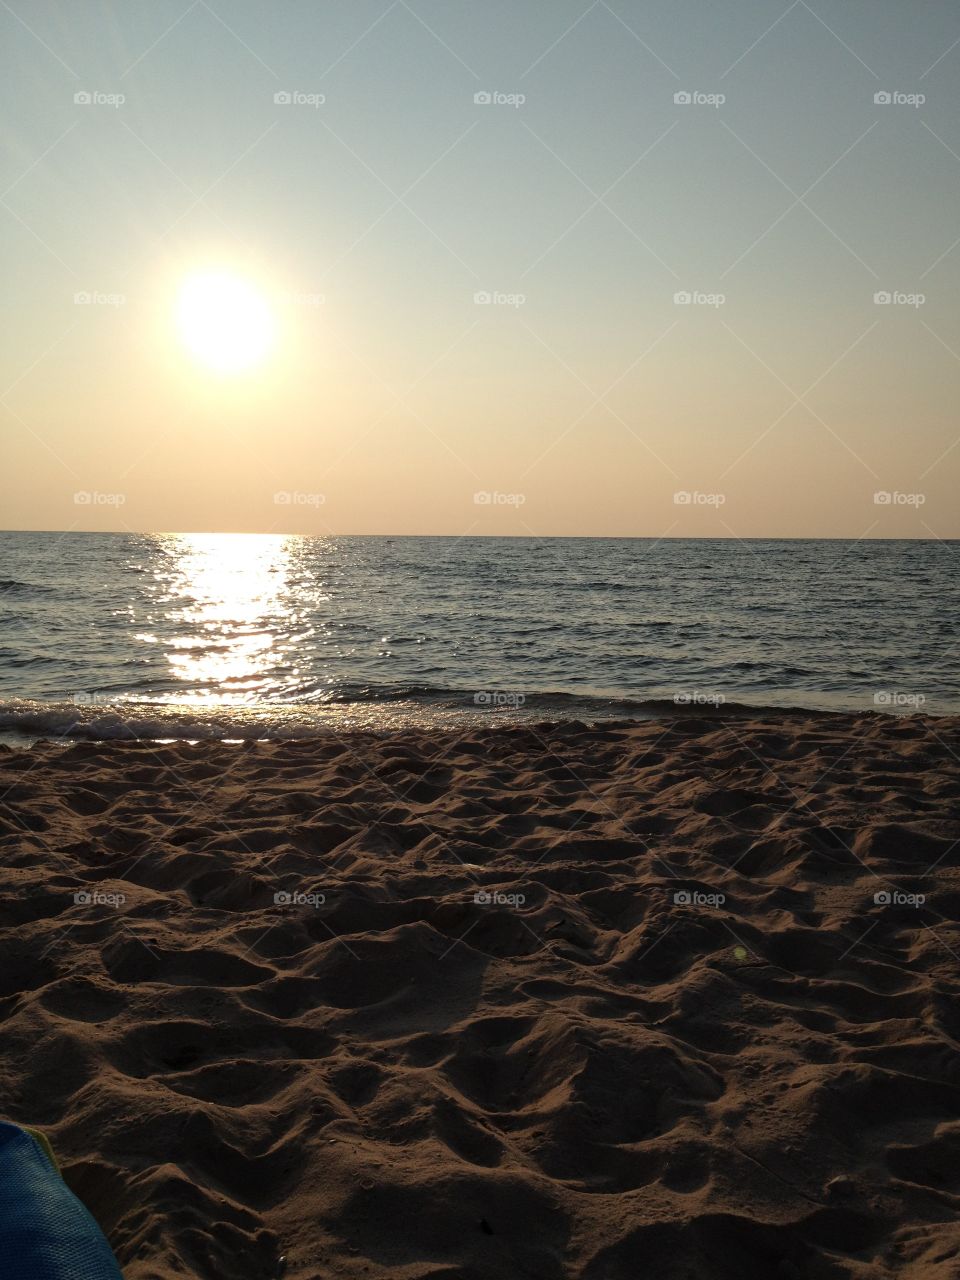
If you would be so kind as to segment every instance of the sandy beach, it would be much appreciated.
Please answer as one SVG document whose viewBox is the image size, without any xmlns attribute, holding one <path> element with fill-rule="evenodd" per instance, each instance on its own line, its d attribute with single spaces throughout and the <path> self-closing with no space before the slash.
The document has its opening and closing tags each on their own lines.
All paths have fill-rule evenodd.
<svg viewBox="0 0 960 1280">
<path fill-rule="evenodd" d="M 85 743 L 0 749 L 0 1005 L 4 1117 L 48 1131 L 69 1182 L 102 1223 L 128 1280 L 350 1278 L 405 1280 L 741 1280 L 745 1277 L 947 1280 L 960 1274 L 960 721 L 799 713 L 712 716 L 592 728 L 576 723 L 267 743 Z"/>
<path fill-rule="evenodd" d="M 0 1280 L 960 1280 L 960 424 L 957 413 L 960 271 L 960 5 L 758 3 L 570 1 L 529 3 L 2 0 L 0 218 L 6 230 L 0 377 Z"/>
</svg>

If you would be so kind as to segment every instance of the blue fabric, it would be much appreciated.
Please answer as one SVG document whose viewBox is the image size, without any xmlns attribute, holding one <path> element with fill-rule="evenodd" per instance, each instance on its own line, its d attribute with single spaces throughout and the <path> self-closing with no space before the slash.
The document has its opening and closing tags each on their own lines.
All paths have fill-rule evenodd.
<svg viewBox="0 0 960 1280">
<path fill-rule="evenodd" d="M 65 1184 L 34 1137 L 14 1124 L 0 1122 L 0 1276 L 25 1280 L 122 1280 L 122 1275 L 107 1242 L 92 1216 Z"/>
</svg>

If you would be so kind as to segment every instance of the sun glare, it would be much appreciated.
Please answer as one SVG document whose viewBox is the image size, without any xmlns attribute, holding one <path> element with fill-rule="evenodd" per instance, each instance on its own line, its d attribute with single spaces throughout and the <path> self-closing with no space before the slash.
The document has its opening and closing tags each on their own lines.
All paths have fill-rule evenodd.
<svg viewBox="0 0 960 1280">
<path fill-rule="evenodd" d="M 275 316 L 265 295 L 247 279 L 229 272 L 211 271 L 190 275 L 180 289 L 177 306 L 177 322 L 182 341 L 195 360 L 218 373 L 227 374 L 241 373 L 259 365 L 269 353 L 276 336 Z"/>
</svg>

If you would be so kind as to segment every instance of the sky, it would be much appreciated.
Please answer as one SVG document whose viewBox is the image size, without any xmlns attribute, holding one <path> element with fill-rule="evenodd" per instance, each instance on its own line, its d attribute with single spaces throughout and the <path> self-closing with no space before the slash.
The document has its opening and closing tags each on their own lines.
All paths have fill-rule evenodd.
<svg viewBox="0 0 960 1280">
<path fill-rule="evenodd" d="M 0 5 L 2 148 L 0 155 L 0 501 L 4 528 L 545 536 L 959 538 L 960 240 L 960 10 L 950 2 L 755 0 L 596 0 L 127 0 L 120 4 L 11 0 Z M 214 279 L 212 304 L 183 319 L 184 288 Z M 269 332 L 257 349 L 258 316 Z"/>
</svg>

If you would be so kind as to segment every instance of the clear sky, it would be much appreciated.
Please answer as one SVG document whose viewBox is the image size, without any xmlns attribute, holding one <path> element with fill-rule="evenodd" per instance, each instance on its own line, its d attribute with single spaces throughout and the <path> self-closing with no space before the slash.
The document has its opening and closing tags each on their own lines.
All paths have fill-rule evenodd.
<svg viewBox="0 0 960 1280">
<path fill-rule="evenodd" d="M 123 4 L 11 0 L 0 5 L 3 121 L 0 390 L 2 523 L 6 528 L 556 535 L 958 537 L 960 338 L 960 9 L 953 3 L 666 0 L 124 0 Z M 227 286 L 183 318 L 183 289 L 212 276 Z"/>
</svg>

